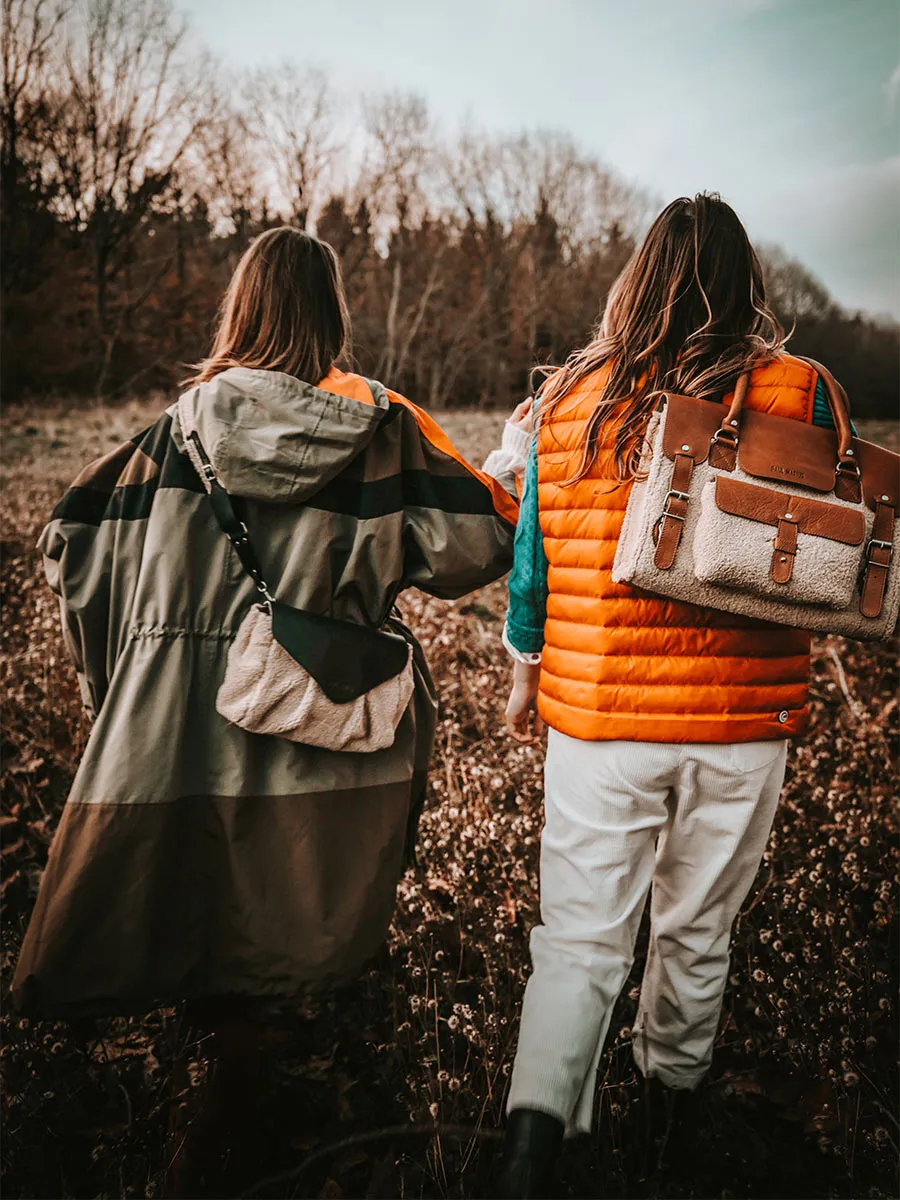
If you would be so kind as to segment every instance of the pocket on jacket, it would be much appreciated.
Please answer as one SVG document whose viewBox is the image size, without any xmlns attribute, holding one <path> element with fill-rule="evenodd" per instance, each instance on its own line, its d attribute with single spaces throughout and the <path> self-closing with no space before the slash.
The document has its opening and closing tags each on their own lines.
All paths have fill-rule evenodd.
<svg viewBox="0 0 900 1200">
<path fill-rule="evenodd" d="M 778 757 L 786 755 L 786 741 L 782 739 L 773 739 L 762 741 L 739 743 L 731 743 L 730 748 L 730 757 L 732 766 L 742 774 L 749 774 L 770 767 Z"/>
</svg>

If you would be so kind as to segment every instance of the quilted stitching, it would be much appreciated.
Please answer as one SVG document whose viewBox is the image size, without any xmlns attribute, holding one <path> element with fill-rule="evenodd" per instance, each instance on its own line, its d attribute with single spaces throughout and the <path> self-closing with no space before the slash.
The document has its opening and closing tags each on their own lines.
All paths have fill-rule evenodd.
<svg viewBox="0 0 900 1200">
<path fill-rule="evenodd" d="M 805 728 L 809 635 L 658 597 L 612 582 L 611 569 L 631 485 L 615 487 L 610 451 L 603 452 L 588 478 L 566 487 L 586 422 L 606 379 L 605 367 L 574 388 L 561 418 L 544 423 L 538 441 L 540 521 L 548 563 L 548 606 L 539 707 L 548 724 L 564 733 L 589 740 L 619 739 L 688 742 L 738 742 L 790 736 Z M 811 421 L 817 372 L 804 363 L 789 356 L 753 371 L 746 406 L 807 422 Z"/>
</svg>

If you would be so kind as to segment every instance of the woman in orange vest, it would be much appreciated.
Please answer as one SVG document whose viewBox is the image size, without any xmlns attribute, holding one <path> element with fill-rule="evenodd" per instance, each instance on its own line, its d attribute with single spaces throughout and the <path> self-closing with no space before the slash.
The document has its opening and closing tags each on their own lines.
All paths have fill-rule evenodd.
<svg viewBox="0 0 900 1200">
<path fill-rule="evenodd" d="M 677 199 L 662 212 L 612 289 L 602 323 L 592 340 L 551 375 L 541 392 L 522 500 L 504 641 L 516 662 L 506 724 L 523 741 L 549 725 L 541 863 L 541 922 L 531 934 L 533 973 L 527 986 L 511 1087 L 502 1195 L 521 1197 L 548 1195 L 563 1134 L 589 1131 L 598 1063 L 614 1003 L 630 971 L 642 911 L 652 886 L 650 946 L 633 1037 L 634 1058 L 668 1127 L 709 1068 L 728 969 L 730 928 L 758 869 L 784 779 L 787 737 L 804 732 L 807 721 L 808 634 L 642 593 L 611 581 L 611 567 L 646 424 L 665 389 L 721 403 L 743 371 L 752 370 L 747 406 L 829 426 L 826 395 L 813 367 L 784 353 L 785 334 L 767 302 L 760 263 L 735 212 L 716 196 Z"/>
</svg>

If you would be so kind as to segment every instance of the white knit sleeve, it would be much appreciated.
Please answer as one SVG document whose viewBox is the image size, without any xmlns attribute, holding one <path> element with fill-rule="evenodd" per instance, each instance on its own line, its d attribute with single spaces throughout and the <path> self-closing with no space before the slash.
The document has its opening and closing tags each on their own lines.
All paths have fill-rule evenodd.
<svg viewBox="0 0 900 1200">
<path fill-rule="evenodd" d="M 481 469 L 495 479 L 506 473 L 522 474 L 525 469 L 531 441 L 531 433 L 506 421 L 500 447 L 490 452 Z"/>
</svg>

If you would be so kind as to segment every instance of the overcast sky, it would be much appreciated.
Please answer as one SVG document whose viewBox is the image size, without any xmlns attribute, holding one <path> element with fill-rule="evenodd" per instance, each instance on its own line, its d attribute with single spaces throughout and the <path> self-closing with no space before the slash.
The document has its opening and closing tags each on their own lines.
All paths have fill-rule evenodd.
<svg viewBox="0 0 900 1200">
<path fill-rule="evenodd" d="M 844 306 L 900 316 L 900 4 L 893 0 L 288 0 L 175 0 L 202 39 L 225 60 L 244 67 L 285 61 L 322 67 L 348 90 L 410 90 L 424 96 L 433 115 L 449 128 L 464 120 L 496 133 L 540 128 L 561 130 L 664 200 L 703 189 L 718 190 L 740 212 L 753 238 L 778 243 L 805 263 Z"/>
</svg>

